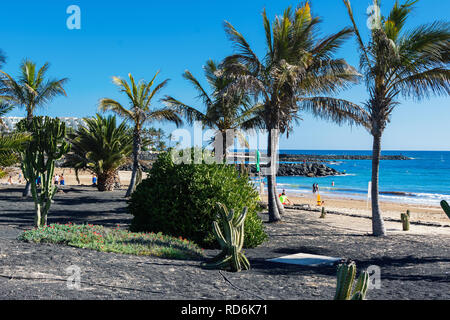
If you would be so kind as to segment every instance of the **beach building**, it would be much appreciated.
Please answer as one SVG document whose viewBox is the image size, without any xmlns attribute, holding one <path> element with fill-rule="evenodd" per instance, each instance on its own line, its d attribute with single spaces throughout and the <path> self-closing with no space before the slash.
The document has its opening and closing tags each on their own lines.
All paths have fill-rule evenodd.
<svg viewBox="0 0 450 320">
<path fill-rule="evenodd" d="M 21 120 L 25 118 L 23 117 L 1 117 L 2 120 L 4 125 L 4 130 L 8 132 L 10 132 L 14 130 L 16 126 L 16 124 Z M 58 117 L 60 120 L 65 122 L 67 127 L 71 128 L 75 130 L 81 125 L 84 125 L 84 122 L 82 118 L 70 117 Z"/>
</svg>

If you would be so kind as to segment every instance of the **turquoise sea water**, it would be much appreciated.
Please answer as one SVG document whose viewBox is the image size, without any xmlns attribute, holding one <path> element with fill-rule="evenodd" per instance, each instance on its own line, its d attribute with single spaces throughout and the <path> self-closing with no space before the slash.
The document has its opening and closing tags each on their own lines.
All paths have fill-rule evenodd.
<svg viewBox="0 0 450 320">
<path fill-rule="evenodd" d="M 442 199 L 450 200 L 450 151 L 383 151 L 381 155 L 402 155 L 412 158 L 412 160 L 382 160 L 380 166 L 380 177 L 379 182 L 380 200 L 423 204 L 438 205 Z M 315 178 L 303 177 L 277 177 L 278 189 L 286 189 L 287 193 L 312 193 L 312 183 L 318 183 L 321 195 L 367 199 L 368 189 L 368 184 L 371 179 L 371 160 L 333 160 L 327 165 L 339 171 L 346 171 L 346 176 L 339 176 Z M 371 151 L 349 151 L 325 150 L 321 151 L 301 150 L 280 150 L 280 153 L 295 154 L 338 155 L 342 154 L 351 155 L 371 155 Z M 334 187 L 331 186 L 334 180 Z"/>
</svg>

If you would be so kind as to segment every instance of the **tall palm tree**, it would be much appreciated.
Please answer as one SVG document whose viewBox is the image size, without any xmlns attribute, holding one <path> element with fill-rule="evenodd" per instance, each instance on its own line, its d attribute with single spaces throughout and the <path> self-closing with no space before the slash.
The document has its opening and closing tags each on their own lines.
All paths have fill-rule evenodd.
<svg viewBox="0 0 450 320">
<path fill-rule="evenodd" d="M 245 38 L 229 22 L 225 22 L 225 30 L 234 46 L 236 53 L 224 59 L 224 67 L 228 75 L 235 78 L 231 86 L 245 87 L 262 100 L 263 108 L 262 116 L 268 135 L 268 155 L 270 159 L 270 171 L 267 176 L 268 183 L 269 221 L 274 222 L 281 220 L 280 213 L 284 210 L 276 194 L 276 165 L 279 134 L 289 134 L 298 118 L 298 112 L 302 110 L 309 110 L 320 117 L 329 118 L 337 122 L 354 122 L 351 116 L 358 107 L 350 102 L 330 97 L 316 96 L 324 94 L 334 94 L 351 84 L 357 82 L 359 74 L 342 59 L 333 58 L 335 52 L 352 33 L 351 28 L 345 28 L 336 33 L 320 39 L 317 36 L 321 19 L 312 16 L 309 4 L 307 3 L 294 10 L 290 7 L 285 10 L 283 15 L 276 17 L 272 26 L 264 9 L 263 14 L 263 23 L 266 41 L 266 53 L 263 59 L 258 58 Z"/>
<path fill-rule="evenodd" d="M 167 105 L 178 109 L 182 111 L 187 119 L 188 123 L 191 124 L 195 121 L 200 121 L 204 127 L 208 127 L 216 130 L 215 140 L 222 141 L 222 145 L 218 146 L 222 151 L 222 156 L 226 157 L 226 149 L 233 144 L 236 135 L 242 144 L 248 146 L 242 133 L 239 129 L 250 129 L 261 125 L 261 119 L 256 113 L 260 110 L 262 106 L 257 104 L 252 107 L 249 95 L 241 88 L 235 87 L 234 91 L 224 91 L 230 84 L 232 80 L 226 77 L 223 70 L 218 67 L 217 63 L 209 59 L 204 67 L 204 73 L 208 83 L 213 91 L 209 95 L 188 69 L 183 73 L 183 78 L 190 82 L 195 89 L 199 92 L 199 97 L 206 106 L 205 112 L 201 112 L 199 108 L 192 107 L 182 102 L 171 96 L 166 96 L 161 100 Z M 232 139 L 227 139 L 227 132 L 232 134 Z"/>
<path fill-rule="evenodd" d="M 68 80 L 67 78 L 46 80 L 49 64 L 45 63 L 41 68 L 37 69 L 36 64 L 29 59 L 25 59 L 20 66 L 20 73 L 17 80 L 5 72 L 0 70 L 0 97 L 11 105 L 19 107 L 25 108 L 27 114 L 26 117 L 29 123 L 31 123 L 35 109 L 43 106 L 51 101 L 55 97 L 59 95 L 67 95 L 63 87 Z M 27 182 L 23 195 L 27 197 L 32 195 L 29 182 Z"/>
<path fill-rule="evenodd" d="M 168 79 L 164 80 L 153 88 L 155 79 L 159 72 L 157 72 L 149 83 L 141 79 L 137 84 L 131 74 L 129 74 L 130 84 L 118 77 L 113 77 L 113 83 L 119 87 L 121 92 L 125 93 L 129 100 L 129 108 L 124 107 L 118 102 L 112 99 L 106 98 L 101 99 L 99 103 L 99 109 L 103 111 L 110 110 L 127 120 L 132 122 L 134 126 L 133 137 L 133 166 L 130 184 L 126 193 L 126 197 L 129 197 L 139 182 L 136 178 L 141 176 L 141 170 L 139 164 L 139 156 L 142 146 L 141 134 L 145 124 L 155 121 L 162 121 L 164 120 L 172 122 L 179 126 L 182 122 L 176 110 L 169 107 L 165 107 L 157 109 L 152 109 L 151 106 L 152 99 L 166 86 Z"/>
<path fill-rule="evenodd" d="M 50 65 L 46 63 L 38 70 L 35 63 L 28 59 L 25 59 L 20 66 L 21 71 L 18 77 L 17 81 L 11 76 L 4 71 L 0 71 L 0 82 L 1 86 L 0 91 L 0 96 L 9 101 L 12 105 L 25 108 L 29 122 L 33 117 L 34 112 L 37 107 L 41 107 L 48 103 L 55 97 L 59 95 L 67 95 L 63 87 L 68 80 L 67 78 L 47 80 L 46 75 Z"/>
<path fill-rule="evenodd" d="M 419 26 L 407 31 L 404 27 L 416 1 L 407 0 L 401 5 L 397 0 L 387 17 L 380 15 L 375 18 L 372 31 L 367 44 L 365 44 L 359 32 L 354 19 L 350 1 L 344 0 L 350 19 L 354 26 L 354 30 L 361 53 L 360 62 L 369 94 L 369 98 L 365 104 L 363 112 L 359 116 L 361 121 L 373 137 L 372 176 L 372 189 L 371 193 L 372 209 L 372 230 L 374 236 L 385 236 L 386 232 L 380 209 L 378 196 L 379 190 L 379 166 L 381 150 L 381 140 L 383 132 L 395 107 L 399 104 L 399 97 L 420 99 L 427 98 L 431 95 L 448 95 L 450 91 L 450 73 L 448 66 L 450 55 L 450 31 L 449 24 L 444 22 L 436 22 Z M 380 1 L 374 0 L 374 6 L 379 7 Z"/>
<path fill-rule="evenodd" d="M 71 152 L 65 156 L 65 165 L 74 168 L 77 178 L 79 170 L 87 170 L 98 176 L 97 185 L 99 191 L 112 191 L 114 188 L 114 180 L 117 175 L 118 168 L 127 162 L 133 150 L 133 139 L 129 129 L 124 121 L 119 125 L 116 124 L 116 116 L 103 117 L 98 113 L 94 118 L 84 118 L 85 126 L 80 126 L 76 131 L 69 134 L 69 140 L 71 144 Z"/>
</svg>

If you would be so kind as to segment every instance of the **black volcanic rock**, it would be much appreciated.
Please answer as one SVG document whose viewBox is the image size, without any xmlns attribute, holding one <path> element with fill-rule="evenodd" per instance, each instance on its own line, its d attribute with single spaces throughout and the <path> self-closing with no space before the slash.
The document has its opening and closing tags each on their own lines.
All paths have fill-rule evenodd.
<svg viewBox="0 0 450 320">
<path fill-rule="evenodd" d="M 279 154 L 279 161 L 306 161 L 329 160 L 371 160 L 373 156 L 367 155 L 322 155 L 300 154 Z M 382 155 L 380 159 L 383 160 L 411 160 L 411 158 L 401 155 Z"/>
<path fill-rule="evenodd" d="M 304 176 L 317 177 L 330 176 L 340 175 L 345 174 L 336 170 L 323 164 L 316 162 L 311 163 L 280 163 L 278 169 L 277 176 Z M 250 165 L 251 171 L 252 173 L 256 173 L 256 169 L 255 165 Z M 262 168 L 266 166 L 261 165 Z"/>
</svg>

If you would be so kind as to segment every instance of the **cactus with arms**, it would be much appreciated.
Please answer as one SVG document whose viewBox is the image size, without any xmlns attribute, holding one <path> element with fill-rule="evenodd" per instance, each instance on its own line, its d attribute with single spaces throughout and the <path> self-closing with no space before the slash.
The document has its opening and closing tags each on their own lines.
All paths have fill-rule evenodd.
<svg viewBox="0 0 450 320">
<path fill-rule="evenodd" d="M 24 120 L 20 121 L 17 125 L 18 131 L 31 133 L 32 139 L 25 150 L 21 152 L 22 162 L 21 166 L 24 177 L 31 185 L 31 190 L 35 204 L 35 209 L 36 213 L 35 220 L 35 226 L 40 227 L 47 224 L 47 217 L 51 204 L 51 202 L 57 190 L 53 183 L 53 178 L 55 166 L 55 161 L 61 158 L 64 154 L 68 152 L 70 147 L 65 139 L 66 133 L 65 123 L 57 119 L 53 119 L 49 117 L 33 117 L 31 122 Z M 41 188 L 37 189 L 37 179 L 41 177 Z"/>
<path fill-rule="evenodd" d="M 446 202 L 448 201 L 442 200 L 440 203 L 441 206 L 444 211 L 449 218 L 450 218 L 450 207 L 448 203 Z"/>
<path fill-rule="evenodd" d="M 354 282 L 356 273 L 356 265 L 353 261 L 348 264 L 340 264 L 337 269 L 337 283 L 336 292 L 334 300 L 364 300 L 368 287 L 369 275 L 367 271 L 362 272 L 358 278 L 355 288 L 353 289 Z"/>
<path fill-rule="evenodd" d="M 247 270 L 251 267 L 249 262 L 242 252 L 244 241 L 244 223 L 247 213 L 247 207 L 244 208 L 242 213 L 236 215 L 233 209 L 228 211 L 225 205 L 218 203 L 220 211 L 218 218 L 219 221 L 213 221 L 213 232 L 217 239 L 222 250 L 221 253 L 203 265 L 205 268 L 214 269 L 223 269 L 235 272 L 243 270 Z M 223 232 L 222 231 L 218 222 L 222 222 Z"/>
<path fill-rule="evenodd" d="M 401 213 L 401 219 L 403 227 L 403 231 L 409 231 L 410 227 L 410 211 L 408 210 L 407 209 L 406 213 Z"/>
</svg>

